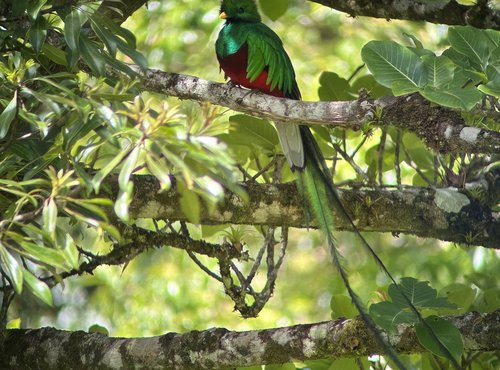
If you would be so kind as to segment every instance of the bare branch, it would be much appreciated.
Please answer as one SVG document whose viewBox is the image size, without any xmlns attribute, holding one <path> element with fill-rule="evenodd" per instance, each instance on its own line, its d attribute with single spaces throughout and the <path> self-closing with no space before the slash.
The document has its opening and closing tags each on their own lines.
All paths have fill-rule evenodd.
<svg viewBox="0 0 500 370">
<path fill-rule="evenodd" d="M 181 98 L 208 102 L 259 117 L 288 122 L 337 126 L 358 130 L 364 122 L 381 127 L 392 125 L 413 132 L 427 143 L 432 148 L 444 153 L 466 152 L 471 153 L 498 153 L 500 149 L 500 132 L 467 126 L 458 111 L 438 106 L 434 106 L 418 95 L 398 97 L 385 97 L 374 101 L 366 100 L 327 102 L 306 102 L 275 97 L 229 85 L 201 79 L 196 77 L 148 69 L 144 74 L 143 87 L 147 90 Z M 374 111 L 382 111 L 381 117 L 375 117 Z"/>
<path fill-rule="evenodd" d="M 70 332 L 52 328 L 7 330 L 4 348 L 0 348 L 0 367 L 13 370 L 22 369 L 77 369 L 81 370 L 101 368 L 112 369 L 122 369 L 124 365 L 137 369 L 227 369 L 255 365 L 290 362 L 294 360 L 306 360 L 345 357 L 366 356 L 381 350 L 361 319 L 339 319 L 331 321 L 272 329 L 241 332 L 232 332 L 222 328 L 214 328 L 203 331 L 195 331 L 183 334 L 171 333 L 156 337 L 144 338 L 115 338 L 96 333 Z M 472 312 L 459 316 L 444 317 L 459 329 L 463 337 L 466 350 L 479 351 L 491 351 L 500 350 L 498 335 L 500 328 L 500 311 L 487 314 Z M 418 342 L 413 326 L 400 325 L 396 334 L 388 338 L 398 353 L 418 353 L 426 351 Z"/>
<path fill-rule="evenodd" d="M 109 254 L 101 255 L 87 255 L 88 261 L 81 264 L 78 269 L 74 269 L 60 274 L 56 277 L 52 276 L 42 279 L 51 286 L 55 285 L 65 278 L 76 275 L 81 275 L 85 273 L 91 273 L 98 267 L 104 265 L 121 265 L 129 262 L 138 255 L 152 248 L 157 248 L 168 246 L 217 258 L 246 258 L 245 254 L 238 251 L 229 244 L 225 243 L 221 245 L 217 244 L 209 243 L 203 240 L 196 240 L 184 235 L 176 233 L 169 233 L 158 231 L 154 232 L 137 227 L 120 224 L 121 233 L 123 239 L 129 242 L 123 245 L 116 244 Z"/>
<path fill-rule="evenodd" d="M 309 0 L 349 14 L 352 16 L 365 16 L 377 18 L 392 19 L 399 19 L 415 21 L 424 21 L 441 24 L 456 25 L 470 25 L 477 28 L 488 28 L 500 30 L 500 13 L 498 7 L 486 0 L 479 0 L 475 5 L 471 6 L 461 5 L 454 0 L 442 1 L 387 0 Z"/>
</svg>

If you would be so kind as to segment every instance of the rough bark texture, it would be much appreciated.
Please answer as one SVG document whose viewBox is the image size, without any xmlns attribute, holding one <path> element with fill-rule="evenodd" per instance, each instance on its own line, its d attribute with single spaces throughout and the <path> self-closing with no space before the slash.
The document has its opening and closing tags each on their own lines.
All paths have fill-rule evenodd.
<svg viewBox="0 0 500 370">
<path fill-rule="evenodd" d="M 434 149 L 444 153 L 466 152 L 471 153 L 498 153 L 500 149 L 500 132 L 466 126 L 459 112 L 444 107 L 434 106 L 418 95 L 398 97 L 387 97 L 373 101 L 367 100 L 329 102 L 308 102 L 285 99 L 246 90 L 235 86 L 204 80 L 196 77 L 154 70 L 146 70 L 143 81 L 143 87 L 148 90 L 185 99 L 204 101 L 223 106 L 258 117 L 288 122 L 328 125 L 344 127 L 358 130 L 363 123 L 369 122 L 374 126 L 383 126 L 392 125 L 413 132 Z M 381 117 L 375 117 L 375 110 L 383 111 Z"/>
<path fill-rule="evenodd" d="M 309 0 L 349 14 L 352 16 L 364 16 L 388 19 L 397 19 L 417 21 L 424 21 L 452 25 L 469 25 L 479 28 L 488 28 L 500 30 L 500 15 L 498 7 L 494 8 L 493 2 L 485 0 L 479 0 L 476 5 L 472 6 L 459 5 L 456 1 L 451 0 L 418 1 L 412 0 Z"/>
<path fill-rule="evenodd" d="M 295 360 L 364 356 L 377 353 L 380 349 L 361 320 L 341 319 L 332 321 L 273 329 L 238 332 L 232 332 L 222 328 L 214 328 L 203 331 L 195 331 L 183 334 L 169 333 L 162 336 L 147 338 L 114 338 L 95 333 L 61 331 L 53 328 L 7 330 L 4 348 L 0 348 L 0 368 L 13 370 L 20 369 L 84 370 L 89 369 L 224 369 L 261 364 L 286 363 Z M 498 334 L 500 330 L 500 310 L 489 314 L 470 313 L 445 318 L 453 322 L 462 334 L 466 350 L 483 351 L 500 350 Z M 401 324 L 397 332 L 388 338 L 398 353 L 417 353 L 425 351 L 418 342 L 413 327 Z"/>
<path fill-rule="evenodd" d="M 456 188 L 434 189 L 417 187 L 398 189 L 340 189 L 339 194 L 343 203 L 359 230 L 411 234 L 423 237 L 430 237 L 458 243 L 496 248 L 500 248 L 500 217 L 487 206 L 470 197 L 471 189 L 485 189 L 490 196 L 489 202 L 496 205 L 500 198 L 500 168 L 480 182 L 467 184 L 466 189 L 459 192 Z M 245 203 L 234 193 L 226 191 L 225 200 L 216 211 L 210 214 L 206 208 L 202 208 L 200 222 L 204 224 L 222 224 L 285 225 L 304 228 L 315 225 L 314 220 L 308 224 L 304 208 L 304 203 L 296 190 L 295 184 L 270 185 L 253 183 L 243 185 L 249 196 L 249 202 Z M 179 196 L 175 189 L 159 193 L 160 186 L 153 176 L 133 176 L 135 194 L 130 209 L 130 218 L 144 218 L 178 220 L 186 220 L 179 203 Z M 336 217 L 336 225 L 339 230 L 350 230 L 349 226 L 342 218 Z M 111 192 L 117 194 L 117 182 L 111 182 Z"/>
</svg>

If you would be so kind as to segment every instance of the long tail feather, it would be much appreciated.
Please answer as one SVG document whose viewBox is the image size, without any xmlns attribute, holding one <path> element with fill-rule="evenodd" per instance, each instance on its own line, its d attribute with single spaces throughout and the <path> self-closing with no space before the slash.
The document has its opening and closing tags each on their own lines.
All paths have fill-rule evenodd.
<svg viewBox="0 0 500 370">
<path fill-rule="evenodd" d="M 406 368 L 391 345 L 386 340 L 384 335 L 368 314 L 360 300 L 351 287 L 346 271 L 343 265 L 341 256 L 335 244 L 335 240 L 333 236 L 334 224 L 333 215 L 330 207 L 334 208 L 341 218 L 349 223 L 370 255 L 374 258 L 377 264 L 399 291 L 408 305 L 442 350 L 446 353 L 456 369 L 461 368 L 451 354 L 435 334 L 432 328 L 424 321 L 422 316 L 406 294 L 399 286 L 382 261 L 354 224 L 351 218 L 347 213 L 341 202 L 335 189 L 324 158 L 311 132 L 307 126 L 300 126 L 305 154 L 305 165 L 303 169 L 298 171 L 298 183 L 299 189 L 308 199 L 310 207 L 320 226 L 326 235 L 333 263 L 338 271 L 352 301 L 370 330 L 391 360 L 401 369 Z"/>
</svg>

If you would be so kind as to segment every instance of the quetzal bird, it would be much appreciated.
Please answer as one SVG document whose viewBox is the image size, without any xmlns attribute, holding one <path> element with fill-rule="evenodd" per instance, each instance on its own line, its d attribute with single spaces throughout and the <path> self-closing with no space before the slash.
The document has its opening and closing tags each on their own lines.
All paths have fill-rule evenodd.
<svg viewBox="0 0 500 370">
<path fill-rule="evenodd" d="M 261 22 L 261 18 L 254 0 L 222 0 L 219 16 L 226 22 L 218 36 L 215 47 L 218 61 L 226 77 L 238 85 L 274 96 L 300 100 L 301 96 L 296 80 L 293 66 L 280 38 L 274 31 Z M 378 329 L 364 309 L 360 301 L 351 287 L 345 271 L 341 263 L 333 235 L 334 225 L 333 208 L 342 217 L 348 221 L 359 236 L 363 244 L 397 287 L 396 283 L 377 255 L 356 228 L 339 199 L 324 158 L 308 126 L 281 122 L 275 122 L 283 152 L 296 175 L 299 190 L 307 200 L 310 211 L 316 218 L 327 239 L 334 264 L 338 271 L 352 300 L 366 323 L 387 353 L 400 368 L 405 368 L 393 350 L 386 342 Z"/>
<path fill-rule="evenodd" d="M 220 17 L 226 21 L 218 36 L 216 43 L 216 54 L 222 70 L 233 83 L 274 96 L 300 100 L 301 96 L 296 80 L 293 66 L 279 36 L 262 22 L 254 0 L 223 0 L 220 9 Z M 354 301 L 359 302 L 349 284 L 339 259 L 333 236 L 333 218 L 332 207 L 347 215 L 339 200 L 324 158 L 309 128 L 304 125 L 276 122 L 275 124 L 283 151 L 292 169 L 297 175 L 298 187 L 308 201 L 310 210 L 325 233 L 336 265 Z"/>
</svg>

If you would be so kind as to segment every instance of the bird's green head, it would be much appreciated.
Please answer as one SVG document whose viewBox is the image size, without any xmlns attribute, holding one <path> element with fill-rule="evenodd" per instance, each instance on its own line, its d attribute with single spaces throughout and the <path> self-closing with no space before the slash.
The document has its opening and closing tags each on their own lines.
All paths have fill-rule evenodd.
<svg viewBox="0 0 500 370">
<path fill-rule="evenodd" d="M 256 4 L 254 0 L 223 0 L 221 4 L 220 13 L 220 17 L 230 22 L 234 21 L 253 22 L 258 22 L 261 20 Z"/>
</svg>

